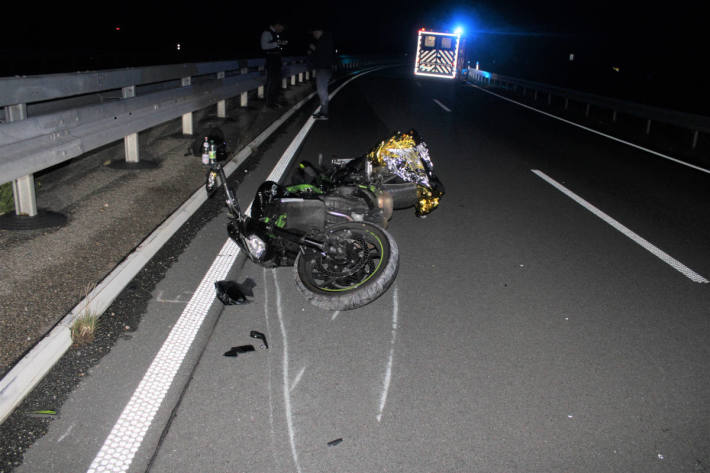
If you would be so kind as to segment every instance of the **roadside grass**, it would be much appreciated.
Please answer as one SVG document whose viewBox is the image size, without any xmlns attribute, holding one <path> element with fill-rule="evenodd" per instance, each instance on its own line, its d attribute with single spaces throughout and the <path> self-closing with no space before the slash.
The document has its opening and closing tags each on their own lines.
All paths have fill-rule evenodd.
<svg viewBox="0 0 710 473">
<path fill-rule="evenodd" d="M 94 336 L 98 323 L 99 316 L 88 311 L 87 313 L 83 314 L 75 319 L 71 327 L 71 337 L 74 344 L 78 346 L 89 344 L 94 340 Z"/>
<path fill-rule="evenodd" d="M 4 214 L 13 210 L 14 210 L 14 200 L 12 188 L 12 184 L 13 183 L 10 182 L 0 185 L 0 215 Z"/>
<path fill-rule="evenodd" d="M 87 308 L 84 312 L 73 321 L 71 328 L 71 337 L 74 344 L 80 346 L 90 343 L 94 340 L 95 331 L 97 327 L 100 314 L 97 314 L 91 311 Z M 85 288 L 83 292 L 83 299 L 87 299 L 89 295 L 96 285 L 95 283 L 89 283 Z"/>
</svg>

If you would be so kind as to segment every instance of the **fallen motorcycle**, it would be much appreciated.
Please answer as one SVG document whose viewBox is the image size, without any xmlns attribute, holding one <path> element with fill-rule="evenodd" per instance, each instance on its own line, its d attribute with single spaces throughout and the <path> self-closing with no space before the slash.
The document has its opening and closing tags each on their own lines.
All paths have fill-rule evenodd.
<svg viewBox="0 0 710 473">
<path fill-rule="evenodd" d="M 392 284 L 398 271 L 399 255 L 396 243 L 392 236 L 380 226 L 372 222 L 385 222 L 387 217 L 377 196 L 369 190 L 357 188 L 341 188 L 336 192 L 324 193 L 311 186 L 283 186 L 267 180 L 258 188 L 249 216 L 241 210 L 234 191 L 227 184 L 227 179 L 221 164 L 215 161 L 210 163 L 206 186 L 208 194 L 213 194 L 222 181 L 230 217 L 228 233 L 252 261 L 265 267 L 293 266 L 298 288 L 311 303 L 321 308 L 331 310 L 349 310 L 364 306 L 381 296 Z"/>
<path fill-rule="evenodd" d="M 445 192 L 443 184 L 435 173 L 428 147 L 416 131 L 412 130 L 406 132 L 398 132 L 384 140 L 365 155 L 352 159 L 334 159 L 325 167 L 320 162 L 317 166 L 308 161 L 301 162 L 294 178 L 294 183 L 313 185 L 322 192 L 331 192 L 345 186 L 357 186 L 386 194 L 391 201 L 393 209 L 402 209 L 414 206 L 417 217 L 424 217 L 437 208 Z"/>
<path fill-rule="evenodd" d="M 297 287 L 313 305 L 330 310 L 349 310 L 364 306 L 384 294 L 394 281 L 400 264 L 397 243 L 385 229 L 395 208 L 417 207 L 417 215 L 424 216 L 436 207 L 444 189 L 434 173 L 425 143 L 411 132 L 397 135 L 382 143 L 373 158 L 366 156 L 337 163 L 326 172 L 318 172 L 307 164 L 300 164 L 306 178 L 287 186 L 270 181 L 264 182 L 257 190 L 249 216 L 241 210 L 234 191 L 228 186 L 226 176 L 220 163 L 211 160 L 206 185 L 207 193 L 211 196 L 222 182 L 230 215 L 227 232 L 252 261 L 265 267 L 293 266 Z"/>
</svg>

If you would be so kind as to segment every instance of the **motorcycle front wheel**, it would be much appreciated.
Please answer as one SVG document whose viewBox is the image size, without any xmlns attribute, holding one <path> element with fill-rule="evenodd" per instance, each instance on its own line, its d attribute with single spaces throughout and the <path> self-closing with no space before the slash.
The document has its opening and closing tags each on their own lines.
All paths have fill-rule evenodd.
<svg viewBox="0 0 710 473">
<path fill-rule="evenodd" d="M 389 233 L 380 227 L 366 222 L 348 222 L 327 227 L 324 233 L 325 248 L 323 252 L 310 250 L 299 253 L 295 261 L 294 268 L 298 288 L 309 301 L 316 306 L 328 310 L 351 310 L 368 304 L 384 294 L 394 281 L 398 270 L 399 257 L 398 248 L 395 241 Z"/>
</svg>

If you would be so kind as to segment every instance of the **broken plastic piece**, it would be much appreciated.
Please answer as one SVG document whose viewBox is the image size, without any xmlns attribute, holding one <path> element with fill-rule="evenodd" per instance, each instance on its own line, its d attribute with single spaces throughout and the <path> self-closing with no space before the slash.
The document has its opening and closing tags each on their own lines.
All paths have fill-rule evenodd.
<svg viewBox="0 0 710 473">
<path fill-rule="evenodd" d="M 37 410 L 29 412 L 26 414 L 31 417 L 49 417 L 57 415 L 57 412 L 54 410 Z"/>
<path fill-rule="evenodd" d="M 329 447 L 336 446 L 342 442 L 343 440 L 342 438 L 338 438 L 338 439 L 333 440 L 327 443 L 327 444 Z"/>
<path fill-rule="evenodd" d="M 231 357 L 236 357 L 241 353 L 253 352 L 255 349 L 253 345 L 245 345 L 243 346 L 233 347 L 228 351 L 224 353 L 224 356 Z"/>
<path fill-rule="evenodd" d="M 224 281 L 219 281 L 215 282 L 215 286 L 218 299 L 225 305 L 235 305 L 244 304 L 248 302 L 245 295 L 242 292 L 237 283 L 233 281 L 226 280 Z"/>
<path fill-rule="evenodd" d="M 265 335 L 263 333 L 256 331 L 251 331 L 250 333 L 250 337 L 256 339 L 258 339 L 262 341 L 264 345 L 264 348 L 268 349 L 269 347 L 268 343 L 267 343 Z"/>
</svg>

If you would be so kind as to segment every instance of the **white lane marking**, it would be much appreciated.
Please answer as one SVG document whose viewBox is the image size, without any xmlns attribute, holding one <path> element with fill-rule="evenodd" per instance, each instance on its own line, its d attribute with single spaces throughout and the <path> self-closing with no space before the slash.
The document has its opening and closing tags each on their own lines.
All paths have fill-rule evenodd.
<svg viewBox="0 0 710 473">
<path fill-rule="evenodd" d="M 490 91 L 473 84 L 467 83 L 470 86 L 487 93 L 520 106 L 558 120 L 604 137 L 632 147 L 685 166 L 705 173 L 710 174 L 710 170 L 691 164 L 664 154 L 635 144 L 582 125 L 527 105 Z"/>
<path fill-rule="evenodd" d="M 289 370 L 288 347 L 287 336 L 283 317 L 283 313 L 281 301 L 281 293 L 276 274 L 276 270 L 272 270 L 272 273 L 276 291 L 276 300 L 277 312 L 282 338 L 283 349 L 282 363 L 284 400 L 286 417 L 292 456 L 297 473 L 301 472 L 295 440 L 295 432 L 293 420 L 289 387 Z"/>
<path fill-rule="evenodd" d="M 337 312 L 334 312 L 331 318 L 331 321 L 335 320 L 340 313 L 340 311 L 335 311 Z"/>
<path fill-rule="evenodd" d="M 238 246 L 231 240 L 227 240 L 200 283 L 195 293 L 158 352 L 137 388 L 89 468 L 88 473 L 109 472 L 123 472 L 127 471 L 135 455 L 190 347 L 216 296 L 214 283 L 226 277 L 239 252 Z"/>
<path fill-rule="evenodd" d="M 145 374 L 89 468 L 88 473 L 101 472 L 123 473 L 127 471 L 172 383 L 175 376 L 216 296 L 214 282 L 224 279 L 239 254 L 239 248 L 231 239 L 227 239 L 218 255 L 187 305 Z M 268 179 L 279 181 L 305 136 L 302 129 L 310 129 L 314 121 L 310 118 L 282 156 Z M 331 98 L 351 81 L 366 74 L 382 68 L 377 68 L 359 74 L 349 79 L 332 93 Z M 287 113 L 292 113 L 314 94 L 311 94 Z M 282 117 L 279 121 L 280 125 L 286 119 Z M 250 213 L 251 203 L 246 212 Z"/>
<path fill-rule="evenodd" d="M 389 357 L 387 362 L 383 388 L 381 393 L 379 409 L 376 418 L 378 422 L 381 422 L 388 395 L 391 382 L 392 370 L 396 338 L 398 326 L 398 313 L 399 309 L 398 304 L 398 289 L 396 284 L 393 291 L 393 307 L 392 326 L 390 346 Z"/>
<path fill-rule="evenodd" d="M 415 81 L 415 84 L 419 87 L 421 87 L 421 83 L 417 81 Z"/>
<path fill-rule="evenodd" d="M 438 105 L 444 110 L 447 112 L 451 112 L 451 109 L 450 109 L 438 100 L 437 99 L 433 99 L 434 102 Z"/>
<path fill-rule="evenodd" d="M 305 371 L 306 367 L 304 366 L 299 372 L 296 376 L 290 387 L 289 392 L 292 392 L 297 386 L 300 382 Z"/>
<path fill-rule="evenodd" d="M 599 209 L 542 172 L 538 170 L 531 170 L 531 171 L 601 219 L 661 260 L 694 282 L 699 283 L 706 283 L 710 282 L 705 278 L 692 270 L 623 225 Z"/>
</svg>

